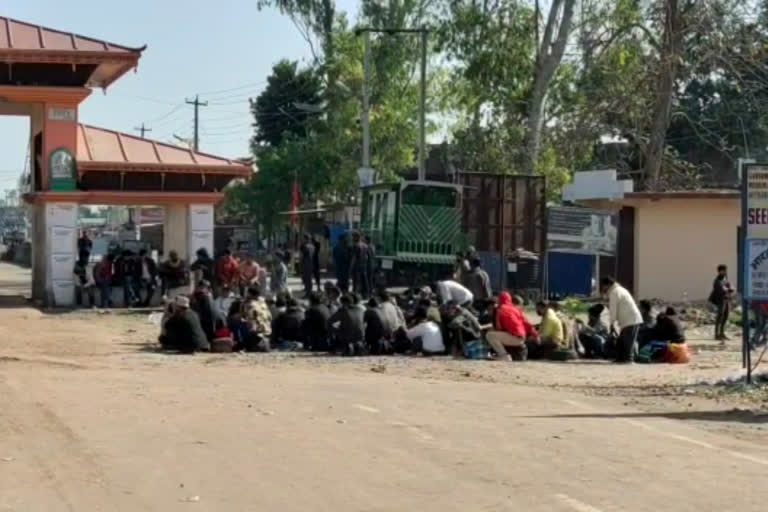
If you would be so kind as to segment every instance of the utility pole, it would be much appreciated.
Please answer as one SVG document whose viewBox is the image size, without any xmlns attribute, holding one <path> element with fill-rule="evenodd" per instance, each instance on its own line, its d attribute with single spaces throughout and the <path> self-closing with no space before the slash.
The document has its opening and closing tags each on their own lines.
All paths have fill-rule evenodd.
<svg viewBox="0 0 768 512">
<path fill-rule="evenodd" d="M 419 161 L 418 181 L 424 181 L 426 178 L 426 100 L 426 77 L 427 55 L 427 44 L 428 30 L 422 25 L 421 32 L 421 76 L 420 119 Z"/>
<path fill-rule="evenodd" d="M 199 106 L 208 106 L 208 102 L 200 102 L 199 95 L 196 95 L 195 99 L 193 100 L 186 99 L 186 103 L 194 106 L 194 134 L 193 145 L 194 151 L 199 151 Z"/>
<path fill-rule="evenodd" d="M 370 103 L 370 86 L 369 82 L 370 68 L 370 32 L 365 30 L 364 37 L 364 72 L 362 88 L 362 112 L 361 116 L 362 132 L 362 168 L 367 169 L 371 168 L 370 155 L 370 121 L 369 117 Z"/>
<path fill-rule="evenodd" d="M 151 128 L 147 128 L 143 122 L 142 121 L 141 127 L 135 127 L 134 130 L 139 131 L 141 135 L 141 138 L 144 139 L 145 137 L 145 133 L 147 132 L 151 132 L 152 130 Z"/>
</svg>

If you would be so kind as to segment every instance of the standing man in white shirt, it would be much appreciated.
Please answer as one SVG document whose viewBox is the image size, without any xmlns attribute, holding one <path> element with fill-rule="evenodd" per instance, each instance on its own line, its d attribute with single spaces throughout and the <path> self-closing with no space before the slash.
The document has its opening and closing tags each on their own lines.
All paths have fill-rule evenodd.
<svg viewBox="0 0 768 512">
<path fill-rule="evenodd" d="M 633 363 L 638 334 L 643 323 L 643 319 L 635 301 L 630 292 L 620 285 L 611 277 L 601 278 L 601 292 L 608 297 L 610 316 L 609 328 L 615 330 L 615 323 L 619 324 L 619 336 L 617 341 L 616 358 L 617 363 Z"/>
<path fill-rule="evenodd" d="M 471 307 L 474 300 L 474 295 L 463 285 L 453 280 L 445 280 L 437 282 L 436 291 L 440 300 L 441 304 L 447 304 L 452 301 L 461 306 L 467 308 Z"/>
</svg>

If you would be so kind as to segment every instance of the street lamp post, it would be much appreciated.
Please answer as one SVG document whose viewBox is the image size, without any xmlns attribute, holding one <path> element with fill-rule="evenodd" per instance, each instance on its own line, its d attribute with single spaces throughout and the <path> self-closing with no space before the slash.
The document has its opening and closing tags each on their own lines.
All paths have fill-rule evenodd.
<svg viewBox="0 0 768 512">
<path fill-rule="evenodd" d="M 413 29 L 399 29 L 387 28 L 383 29 L 367 28 L 361 28 L 356 31 L 357 35 L 364 34 L 364 70 L 361 120 L 363 135 L 362 165 L 363 169 L 370 169 L 370 125 L 369 121 L 370 71 L 370 33 L 399 34 L 420 34 L 421 43 L 420 84 L 419 133 L 418 180 L 423 182 L 426 178 L 426 83 L 427 45 L 429 31 L 425 26 Z"/>
</svg>

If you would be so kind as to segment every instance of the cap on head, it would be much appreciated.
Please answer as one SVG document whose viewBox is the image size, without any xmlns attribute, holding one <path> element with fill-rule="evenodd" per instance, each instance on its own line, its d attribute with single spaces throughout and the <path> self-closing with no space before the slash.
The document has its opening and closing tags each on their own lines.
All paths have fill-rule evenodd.
<svg viewBox="0 0 768 512">
<path fill-rule="evenodd" d="M 187 309 L 190 307 L 190 301 L 188 297 L 181 295 L 180 295 L 175 298 L 174 303 L 176 307 Z"/>
</svg>

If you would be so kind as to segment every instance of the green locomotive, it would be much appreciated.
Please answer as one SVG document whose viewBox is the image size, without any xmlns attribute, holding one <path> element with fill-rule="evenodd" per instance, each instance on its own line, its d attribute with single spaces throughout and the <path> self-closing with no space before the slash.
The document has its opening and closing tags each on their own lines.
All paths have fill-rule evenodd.
<svg viewBox="0 0 768 512">
<path fill-rule="evenodd" d="M 384 282 L 389 285 L 409 285 L 427 280 L 435 280 L 451 270 L 457 252 L 466 250 L 466 238 L 462 233 L 462 186 L 450 183 L 427 181 L 405 181 L 398 183 L 373 185 L 362 188 L 361 228 L 371 239 L 376 249 L 377 265 Z"/>
</svg>

